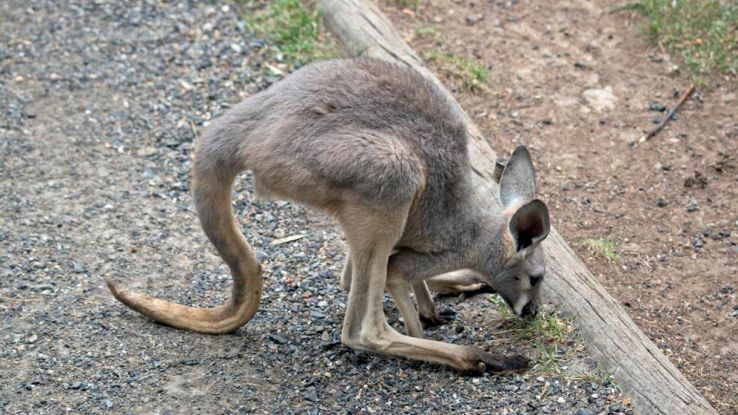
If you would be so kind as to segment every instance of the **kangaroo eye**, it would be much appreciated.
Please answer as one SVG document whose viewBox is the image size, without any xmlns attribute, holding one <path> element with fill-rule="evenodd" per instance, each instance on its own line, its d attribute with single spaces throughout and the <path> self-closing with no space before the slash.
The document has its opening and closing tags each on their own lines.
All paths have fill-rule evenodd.
<svg viewBox="0 0 738 415">
<path fill-rule="evenodd" d="M 543 275 L 539 275 L 535 276 L 530 276 L 530 285 L 533 286 L 534 286 L 541 282 L 543 278 Z"/>
</svg>

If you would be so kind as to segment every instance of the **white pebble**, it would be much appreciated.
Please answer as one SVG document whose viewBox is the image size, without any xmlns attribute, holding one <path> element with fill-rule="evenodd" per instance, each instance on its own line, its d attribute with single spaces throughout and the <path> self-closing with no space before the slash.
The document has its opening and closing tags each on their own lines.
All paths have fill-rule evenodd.
<svg viewBox="0 0 738 415">
<path fill-rule="evenodd" d="M 560 404 L 564 404 L 566 401 L 567 400 L 563 397 L 558 397 L 557 402 Z"/>
</svg>

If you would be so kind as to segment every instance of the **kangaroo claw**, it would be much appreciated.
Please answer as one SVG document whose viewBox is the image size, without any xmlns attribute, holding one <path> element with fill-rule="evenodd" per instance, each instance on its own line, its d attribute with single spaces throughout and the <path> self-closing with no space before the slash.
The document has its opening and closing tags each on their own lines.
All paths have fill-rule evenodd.
<svg viewBox="0 0 738 415">
<path fill-rule="evenodd" d="M 435 315 L 428 317 L 420 315 L 420 319 L 423 324 L 424 328 L 434 327 L 444 325 L 449 323 L 455 319 L 456 312 L 450 308 L 444 307 L 437 311 Z"/>
</svg>

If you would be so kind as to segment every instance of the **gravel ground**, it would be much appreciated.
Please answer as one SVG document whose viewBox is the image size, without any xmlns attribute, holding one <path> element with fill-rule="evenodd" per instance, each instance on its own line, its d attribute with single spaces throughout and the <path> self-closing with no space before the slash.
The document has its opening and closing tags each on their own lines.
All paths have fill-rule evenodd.
<svg viewBox="0 0 738 415">
<path fill-rule="evenodd" d="M 110 276 L 165 298 L 190 304 L 215 305 L 225 300 L 231 277 L 199 229 L 188 192 L 191 149 L 199 128 L 230 105 L 277 80 L 261 74 L 260 64 L 271 57 L 263 41 L 244 31 L 238 4 L 77 2 L 44 0 L 31 2 L 5 1 L 0 6 L 0 193 L 0 407 L 3 413 L 356 413 L 632 413 L 613 384 L 593 374 L 593 364 L 575 343 L 560 362 L 566 368 L 561 376 L 542 375 L 466 377 L 440 367 L 351 351 L 340 345 L 339 329 L 346 299 L 337 284 L 345 251 L 333 221 L 288 203 L 253 203 L 248 176 L 236 183 L 236 210 L 245 232 L 264 264 L 266 287 L 260 311 L 250 323 L 233 335 L 200 335 L 157 325 L 115 302 L 102 284 Z M 533 346 L 505 337 L 492 305 L 479 297 L 455 305 L 457 321 L 428 333 L 435 339 L 532 353 Z M 273 239 L 302 234 L 302 239 L 273 246 Z M 387 300 L 391 323 L 399 325 L 397 313 Z"/>
</svg>

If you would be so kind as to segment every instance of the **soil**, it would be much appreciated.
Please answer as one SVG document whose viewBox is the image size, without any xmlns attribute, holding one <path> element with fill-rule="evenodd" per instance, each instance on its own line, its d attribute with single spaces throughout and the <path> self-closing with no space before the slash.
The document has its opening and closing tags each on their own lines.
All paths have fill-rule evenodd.
<svg viewBox="0 0 738 415">
<path fill-rule="evenodd" d="M 721 414 L 738 414 L 738 341 L 738 298 L 738 90 L 736 76 L 718 76 L 708 88 L 699 88 L 662 132 L 647 142 L 638 142 L 665 115 L 661 106 L 672 107 L 691 82 L 679 66 L 679 62 L 648 42 L 639 29 L 639 17 L 626 13 L 609 13 L 620 2 L 572 0 L 550 2 L 541 0 L 441 0 L 421 3 L 415 10 L 405 9 L 396 2 L 384 0 L 382 8 L 403 35 L 420 54 L 436 48 L 479 62 L 490 71 L 484 90 L 471 93 L 437 61 L 429 65 L 453 89 L 458 100 L 490 140 L 498 154 L 505 154 L 522 142 L 531 149 L 537 167 L 541 193 L 551 209 L 553 223 L 606 288 L 625 306 L 637 323 Z M 613 256 L 598 255 L 587 241 L 603 239 L 615 242 Z M 437 36 L 418 36 L 417 29 L 428 34 L 428 27 L 436 28 Z"/>
<path fill-rule="evenodd" d="M 189 305 L 210 306 L 223 303 L 231 287 L 228 271 L 199 228 L 189 193 L 192 142 L 205 125 L 232 105 L 280 79 L 275 73 L 288 68 L 263 40 L 245 30 L 243 3 L 62 1 L 46 0 L 32 2 L 12 0 L 0 3 L 0 281 L 0 412 L 9 414 L 110 413 L 142 414 L 303 413 L 596 413 L 633 414 L 625 398 L 572 337 L 553 353 L 560 370 L 548 373 L 540 367 L 524 375 L 467 377 L 442 367 L 349 350 L 340 343 L 340 327 L 347 299 L 337 284 L 346 249 L 334 221 L 285 202 L 256 203 L 248 174 L 234 186 L 234 202 L 239 222 L 265 268 L 265 293 L 256 317 L 233 335 L 201 335 L 158 325 L 114 301 L 103 281 L 114 277 L 127 286 Z M 431 338 L 459 344 L 474 344 L 508 353 L 535 354 L 534 342 L 519 341 L 501 323 L 494 304 L 479 296 L 453 305 L 458 317 L 451 324 L 426 331 Z M 391 325 L 401 327 L 394 305 L 387 298 L 386 307 Z M 287 243 L 283 237 L 305 236 Z"/>
</svg>

